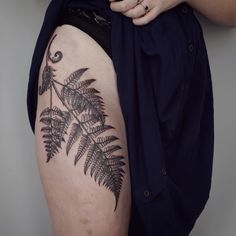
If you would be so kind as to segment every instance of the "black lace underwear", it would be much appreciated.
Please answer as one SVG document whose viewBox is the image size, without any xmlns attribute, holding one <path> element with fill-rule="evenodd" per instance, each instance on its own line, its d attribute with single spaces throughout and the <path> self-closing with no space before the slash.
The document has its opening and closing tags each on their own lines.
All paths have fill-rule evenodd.
<svg viewBox="0 0 236 236">
<path fill-rule="evenodd" d="M 111 44 L 110 40 L 111 26 L 111 21 L 110 17 L 103 14 L 99 13 L 94 10 L 92 10 L 81 8 L 66 8 L 59 17 L 57 25 L 60 26 L 64 24 L 69 24 L 75 26 L 89 35 L 105 50 L 107 54 L 111 57 Z"/>
</svg>

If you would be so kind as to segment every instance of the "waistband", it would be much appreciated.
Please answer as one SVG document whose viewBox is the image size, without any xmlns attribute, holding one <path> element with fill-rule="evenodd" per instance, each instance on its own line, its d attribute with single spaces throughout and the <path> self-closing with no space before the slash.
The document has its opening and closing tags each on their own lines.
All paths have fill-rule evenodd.
<svg viewBox="0 0 236 236">
<path fill-rule="evenodd" d="M 68 0 L 67 4 L 66 2 L 66 7 L 69 8 L 74 8 L 72 9 L 78 8 L 91 10 L 95 11 L 100 15 L 106 18 L 107 19 L 111 19 L 113 11 L 110 9 L 110 4 L 109 0 Z"/>
<path fill-rule="evenodd" d="M 97 9 L 95 10 L 85 8 L 81 7 L 78 8 L 66 7 L 61 14 L 61 17 L 59 17 L 59 21 L 60 20 L 71 18 L 76 19 L 82 18 L 85 19 L 90 22 L 101 26 L 104 28 L 111 29 L 111 17 L 103 14 L 99 11 Z"/>
</svg>

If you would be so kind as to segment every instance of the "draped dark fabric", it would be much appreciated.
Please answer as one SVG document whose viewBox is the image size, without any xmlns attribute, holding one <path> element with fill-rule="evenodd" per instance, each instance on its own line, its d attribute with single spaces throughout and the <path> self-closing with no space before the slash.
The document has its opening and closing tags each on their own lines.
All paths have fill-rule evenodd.
<svg viewBox="0 0 236 236">
<path fill-rule="evenodd" d="M 133 211 L 130 225 L 129 236 L 184 236 L 189 234 L 205 206 L 210 194 L 213 161 L 214 139 L 214 115 L 212 83 L 208 57 L 201 27 L 191 7 L 184 3 L 162 14 L 146 25 L 138 26 L 134 25 L 131 19 L 119 13 L 111 11 L 108 0 L 52 0 L 47 9 L 42 27 L 35 48 L 31 64 L 28 87 L 27 104 L 30 123 L 33 133 L 37 106 L 37 86 L 39 70 L 48 41 L 55 28 L 58 16 L 64 7 L 82 7 L 95 10 L 103 14 L 111 17 L 112 25 L 111 36 L 112 58 L 117 76 L 117 83 L 121 106 L 125 121 L 128 145 L 129 162 L 130 162 Z"/>
</svg>

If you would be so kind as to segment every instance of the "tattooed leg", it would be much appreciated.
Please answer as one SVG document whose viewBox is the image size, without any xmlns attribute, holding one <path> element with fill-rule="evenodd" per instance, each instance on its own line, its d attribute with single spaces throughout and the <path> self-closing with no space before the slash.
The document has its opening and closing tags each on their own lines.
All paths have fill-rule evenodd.
<svg viewBox="0 0 236 236">
<path fill-rule="evenodd" d="M 130 177 L 125 128 L 123 117 L 121 111 L 116 84 L 116 78 L 112 61 L 99 44 L 86 33 L 70 25 L 64 25 L 57 28 L 51 38 L 44 56 L 39 75 L 38 100 L 36 123 L 36 135 L 37 156 L 42 181 L 53 224 L 53 229 L 56 236 L 65 235 L 69 236 L 76 235 L 113 236 L 117 235 L 122 236 L 127 235 L 130 216 L 131 200 Z"/>
</svg>

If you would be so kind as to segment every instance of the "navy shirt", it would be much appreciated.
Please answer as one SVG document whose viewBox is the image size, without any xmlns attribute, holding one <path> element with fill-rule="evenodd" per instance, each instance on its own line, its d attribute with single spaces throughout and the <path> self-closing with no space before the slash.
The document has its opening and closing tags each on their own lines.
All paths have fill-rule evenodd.
<svg viewBox="0 0 236 236">
<path fill-rule="evenodd" d="M 37 41 L 32 60 L 28 86 L 27 102 L 29 119 L 33 133 L 35 120 L 37 104 L 37 82 L 40 67 L 48 41 L 55 28 L 58 15 L 64 7 L 85 7 L 89 9 L 94 9 L 110 16 L 112 21 L 111 37 L 112 49 L 112 58 L 117 77 L 117 83 L 121 106 L 126 126 L 131 179 L 133 209 L 129 232 L 129 236 L 139 235 L 150 236 L 181 236 L 188 235 L 205 206 L 209 196 L 211 184 L 214 142 L 214 116 L 212 82 L 207 53 L 201 27 L 191 7 L 185 3 L 180 4 L 176 7 L 163 13 L 146 25 L 137 26 L 132 23 L 132 19 L 111 10 L 109 0 L 98 0 L 52 0 L 47 10 L 42 27 Z"/>
</svg>

